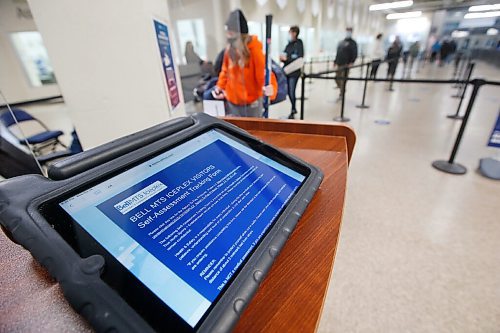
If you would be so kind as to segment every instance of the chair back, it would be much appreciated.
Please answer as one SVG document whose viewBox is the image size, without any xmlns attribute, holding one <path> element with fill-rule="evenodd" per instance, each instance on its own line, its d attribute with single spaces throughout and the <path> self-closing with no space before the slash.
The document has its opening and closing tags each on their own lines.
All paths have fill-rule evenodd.
<svg viewBox="0 0 500 333">
<path fill-rule="evenodd" d="M 17 120 L 17 122 L 20 122 L 32 120 L 36 120 L 35 118 L 25 111 L 24 110 L 13 108 L 12 112 Z M 3 124 L 7 128 L 11 126 L 16 123 L 16 121 L 13 117 L 11 113 L 8 110 L 0 114 L 0 120 Z"/>
</svg>

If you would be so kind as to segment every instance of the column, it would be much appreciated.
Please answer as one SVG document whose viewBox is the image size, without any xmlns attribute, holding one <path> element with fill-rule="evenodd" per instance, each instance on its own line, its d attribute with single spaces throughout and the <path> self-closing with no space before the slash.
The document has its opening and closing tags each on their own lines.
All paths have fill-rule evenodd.
<svg viewBox="0 0 500 333">
<path fill-rule="evenodd" d="M 178 86 L 179 104 L 173 108 L 170 97 L 175 89 L 167 89 L 165 74 L 155 31 L 154 18 L 168 25 L 170 38 L 174 44 L 174 27 L 170 24 L 167 2 L 163 0 L 109 0 L 100 2 L 53 0 L 29 0 L 32 13 L 46 46 L 71 118 L 76 128 L 83 146 L 87 149 L 165 121 L 170 118 L 185 115 L 179 72 L 176 65 L 169 75 L 175 74 Z"/>
</svg>

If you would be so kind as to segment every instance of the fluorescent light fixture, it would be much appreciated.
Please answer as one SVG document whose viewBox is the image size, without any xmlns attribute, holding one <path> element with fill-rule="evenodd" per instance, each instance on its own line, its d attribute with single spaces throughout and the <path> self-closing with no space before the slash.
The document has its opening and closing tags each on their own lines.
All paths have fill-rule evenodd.
<svg viewBox="0 0 500 333">
<path fill-rule="evenodd" d="M 464 15 L 464 19 L 468 19 L 487 18 L 496 17 L 500 16 L 500 11 L 492 11 L 488 12 L 482 12 L 468 13 Z"/>
<path fill-rule="evenodd" d="M 395 2 L 391 2 L 378 4 L 370 5 L 369 7 L 369 11 L 375 11 L 391 9 L 409 7 L 413 5 L 413 1 L 397 1 Z"/>
<path fill-rule="evenodd" d="M 500 4 L 494 4 L 492 5 L 481 5 L 471 6 L 468 11 L 471 12 L 491 11 L 494 10 L 500 10 Z"/>
<path fill-rule="evenodd" d="M 488 35 L 497 35 L 499 31 L 497 30 L 499 29 L 493 28 L 489 28 L 486 33 Z"/>
<path fill-rule="evenodd" d="M 386 19 L 390 20 L 399 19 L 403 19 L 420 17 L 422 14 L 422 12 L 420 11 L 411 11 L 413 12 L 394 13 L 388 14 L 386 17 Z"/>
<path fill-rule="evenodd" d="M 469 36 L 469 31 L 457 30 L 456 30 L 452 32 L 451 35 L 452 38 L 463 38 Z"/>
</svg>

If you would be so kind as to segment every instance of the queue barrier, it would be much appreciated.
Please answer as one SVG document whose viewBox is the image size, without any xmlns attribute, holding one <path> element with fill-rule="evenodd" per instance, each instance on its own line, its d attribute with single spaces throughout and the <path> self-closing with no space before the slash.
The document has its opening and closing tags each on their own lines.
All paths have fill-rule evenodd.
<svg viewBox="0 0 500 333">
<path fill-rule="evenodd" d="M 460 102 L 456 114 L 447 118 L 462 120 L 461 125 L 453 146 L 450 156 L 447 160 L 437 160 L 431 163 L 433 167 L 443 172 L 460 175 L 467 173 L 467 168 L 461 164 L 454 162 L 461 142 L 472 110 L 479 91 L 482 86 L 487 85 L 500 86 L 500 81 L 492 81 L 479 78 L 470 80 L 475 64 L 471 61 L 466 67 L 467 78 L 464 80 L 457 79 L 445 80 L 419 79 L 373 79 L 369 78 L 369 67 L 372 66 L 372 61 L 354 66 L 343 66 L 331 71 L 327 71 L 311 74 L 302 73 L 301 78 L 301 90 L 302 94 L 300 112 L 300 119 L 304 121 L 304 95 L 306 78 L 328 80 L 337 79 L 346 81 L 341 96 L 341 108 L 339 117 L 334 118 L 335 121 L 346 122 L 351 120 L 344 115 L 345 107 L 345 94 L 347 81 L 365 81 L 363 92 L 362 103 L 357 107 L 364 108 L 369 107 L 365 104 L 367 81 L 380 82 L 389 82 L 391 86 L 394 82 L 403 83 L 447 84 L 452 84 L 463 85 Z M 336 73 L 350 69 L 366 66 L 366 74 L 365 78 L 348 77 L 347 75 L 336 78 L 328 75 L 332 73 Z M 466 88 L 469 85 L 473 85 L 473 90 L 468 102 L 464 116 L 459 116 L 460 109 L 465 96 Z M 387 60 L 380 63 L 388 62 Z"/>
</svg>

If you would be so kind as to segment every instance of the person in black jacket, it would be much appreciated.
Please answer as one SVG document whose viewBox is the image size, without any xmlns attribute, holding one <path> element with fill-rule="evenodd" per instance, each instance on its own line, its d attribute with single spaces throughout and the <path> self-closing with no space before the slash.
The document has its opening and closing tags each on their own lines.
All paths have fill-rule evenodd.
<svg viewBox="0 0 500 333">
<path fill-rule="evenodd" d="M 388 50 L 387 54 L 386 59 L 388 63 L 388 67 L 387 78 L 392 79 L 390 80 L 394 79 L 395 74 L 402 51 L 402 44 L 400 39 L 397 35 L 395 39 Z"/>
<path fill-rule="evenodd" d="M 300 30 L 298 26 L 292 26 L 289 30 L 289 42 L 285 48 L 284 52 L 281 54 L 280 59 L 284 64 L 286 66 L 298 59 L 304 57 L 304 51 L 302 39 L 298 39 L 298 37 Z M 301 70 L 297 70 L 287 75 L 288 93 L 292 107 L 291 112 L 289 118 L 293 118 L 294 114 L 298 113 L 296 112 L 296 89 L 297 83 L 301 73 Z"/>
<path fill-rule="evenodd" d="M 334 63 L 340 70 L 336 72 L 336 83 L 340 91 L 340 99 L 344 93 L 345 87 L 345 83 L 349 73 L 349 68 L 355 61 L 358 55 L 358 49 L 357 44 L 352 38 L 352 34 L 353 30 L 351 26 L 346 29 L 346 35 L 345 39 L 338 44 L 336 57 Z"/>
</svg>

